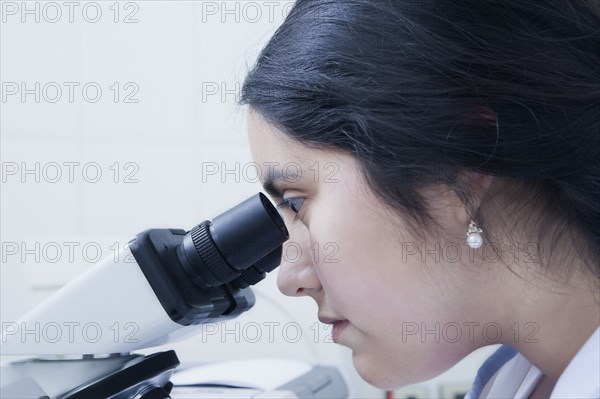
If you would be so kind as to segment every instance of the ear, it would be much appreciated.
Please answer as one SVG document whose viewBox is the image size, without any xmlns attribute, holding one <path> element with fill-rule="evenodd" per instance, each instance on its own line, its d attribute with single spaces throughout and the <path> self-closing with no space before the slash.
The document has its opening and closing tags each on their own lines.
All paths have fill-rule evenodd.
<svg viewBox="0 0 600 399">
<path fill-rule="evenodd" d="M 489 192 L 490 186 L 495 182 L 495 177 L 493 176 L 473 171 L 465 171 L 460 173 L 458 177 L 460 185 L 466 188 L 468 192 L 468 198 L 464 198 L 466 205 L 462 204 L 465 211 L 463 215 L 458 217 L 459 220 L 466 225 L 471 219 L 475 218 L 484 199 Z"/>
<path fill-rule="evenodd" d="M 437 222 L 439 227 L 438 232 L 450 232 L 455 238 L 463 236 L 471 219 L 476 219 L 475 216 L 484 198 L 488 192 L 495 179 L 493 176 L 466 170 L 459 173 L 456 179 L 456 185 L 461 189 L 455 190 L 451 186 L 444 184 L 424 187 L 419 190 L 427 204 L 428 209 L 433 219 Z"/>
</svg>

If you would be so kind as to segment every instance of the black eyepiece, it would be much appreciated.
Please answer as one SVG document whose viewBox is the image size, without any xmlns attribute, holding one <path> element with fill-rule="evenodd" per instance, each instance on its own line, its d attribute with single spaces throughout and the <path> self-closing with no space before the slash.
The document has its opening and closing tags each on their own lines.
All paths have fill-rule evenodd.
<svg viewBox="0 0 600 399">
<path fill-rule="evenodd" d="M 197 286 L 204 288 L 219 286 L 240 278 L 234 285 L 240 288 L 257 283 L 265 277 L 265 272 L 269 272 L 279 265 L 281 258 L 281 246 L 289 237 L 287 229 L 278 211 L 264 194 L 258 193 L 210 221 L 205 221 L 194 227 L 184 238 L 182 243 L 177 249 L 177 254 L 184 269 Z"/>
</svg>

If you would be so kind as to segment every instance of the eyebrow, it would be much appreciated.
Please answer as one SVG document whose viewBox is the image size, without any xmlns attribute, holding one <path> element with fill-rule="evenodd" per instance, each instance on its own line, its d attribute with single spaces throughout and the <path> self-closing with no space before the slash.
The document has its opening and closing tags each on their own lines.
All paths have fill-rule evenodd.
<svg viewBox="0 0 600 399">
<path fill-rule="evenodd" d="M 276 187 L 276 183 L 281 181 L 285 181 L 291 178 L 298 178 L 298 173 L 285 173 L 281 170 L 276 170 L 270 167 L 266 179 L 263 185 L 265 191 L 269 194 L 274 197 L 283 198 L 283 191 Z"/>
</svg>

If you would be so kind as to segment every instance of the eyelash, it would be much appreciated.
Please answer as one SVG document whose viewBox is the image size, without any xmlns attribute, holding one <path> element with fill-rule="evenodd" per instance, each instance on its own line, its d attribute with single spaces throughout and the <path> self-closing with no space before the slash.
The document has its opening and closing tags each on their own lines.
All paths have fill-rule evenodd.
<svg viewBox="0 0 600 399">
<path fill-rule="evenodd" d="M 293 221 L 295 222 L 299 220 L 299 214 L 300 210 L 303 200 L 301 197 L 290 197 L 292 198 L 283 199 L 283 201 L 276 207 L 279 208 L 288 209 L 292 210 L 295 214 Z M 298 206 L 298 202 L 299 200 L 300 204 Z"/>
</svg>

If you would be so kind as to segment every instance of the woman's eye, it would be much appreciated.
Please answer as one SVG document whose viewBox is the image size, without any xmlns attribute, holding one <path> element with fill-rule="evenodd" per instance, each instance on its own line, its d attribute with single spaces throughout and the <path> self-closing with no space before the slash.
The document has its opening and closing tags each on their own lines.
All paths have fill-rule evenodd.
<svg viewBox="0 0 600 399">
<path fill-rule="evenodd" d="M 298 220 L 298 214 L 300 211 L 303 202 L 303 198 L 297 197 L 291 197 L 293 198 L 289 198 L 283 199 L 283 200 L 278 206 L 278 208 L 283 208 L 290 209 L 295 213 L 296 213 L 294 220 Z"/>
</svg>

